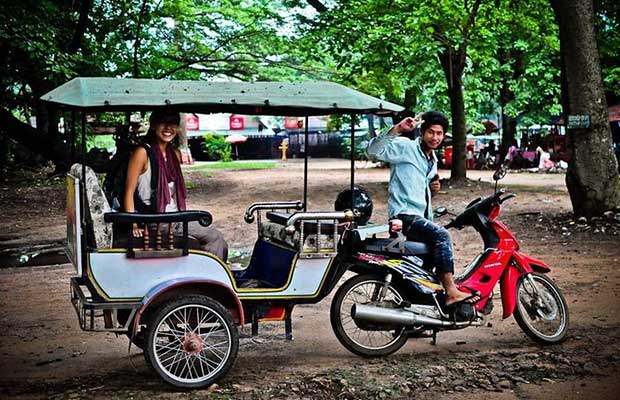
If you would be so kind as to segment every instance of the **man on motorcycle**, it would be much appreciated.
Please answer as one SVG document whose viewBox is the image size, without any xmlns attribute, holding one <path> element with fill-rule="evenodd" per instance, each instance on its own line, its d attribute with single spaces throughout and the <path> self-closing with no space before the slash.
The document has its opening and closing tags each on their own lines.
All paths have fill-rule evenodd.
<svg viewBox="0 0 620 400">
<path fill-rule="evenodd" d="M 446 306 L 471 299 L 471 294 L 459 291 L 453 280 L 454 271 L 453 252 L 450 236 L 446 229 L 432 222 L 431 196 L 440 190 L 439 176 L 437 174 L 437 159 L 433 151 L 441 144 L 449 124 L 445 116 L 437 111 L 431 111 L 411 117 L 407 117 L 389 129 L 386 134 L 370 139 L 367 152 L 371 159 L 376 159 L 389 163 L 391 169 L 388 191 L 388 212 L 390 219 L 401 219 L 403 232 L 409 240 L 425 242 L 432 246 L 434 266 L 447 295 Z M 400 135 L 413 131 L 419 125 L 421 136 L 413 141 Z"/>
</svg>

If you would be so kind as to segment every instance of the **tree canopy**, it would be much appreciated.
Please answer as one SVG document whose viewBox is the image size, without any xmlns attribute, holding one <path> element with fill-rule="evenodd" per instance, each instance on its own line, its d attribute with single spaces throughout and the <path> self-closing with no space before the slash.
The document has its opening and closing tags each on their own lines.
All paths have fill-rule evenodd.
<svg viewBox="0 0 620 400">
<path fill-rule="evenodd" d="M 7 2 L 0 11 L 4 23 L 0 27 L 0 49 L 6 56 L 0 67 L 1 76 L 0 113 L 3 134 L 27 144 L 40 135 L 53 142 L 58 135 L 54 126 L 56 116 L 49 114 L 36 103 L 40 95 L 76 76 L 138 77 L 168 79 L 228 79 L 245 81 L 326 79 L 339 82 L 414 110 L 439 109 L 452 117 L 454 132 L 459 139 L 454 147 L 463 147 L 466 128 L 482 118 L 501 118 L 506 126 L 514 126 L 512 137 L 517 124 L 545 123 L 560 112 L 560 83 L 559 36 L 549 0 L 356 0 L 324 1 L 283 0 L 118 0 L 24 0 L 19 2 Z M 617 96 L 620 78 L 619 56 L 620 22 L 617 1 L 595 0 L 597 34 L 604 83 L 607 92 Z M 61 159 L 62 147 L 46 145 L 36 151 L 55 161 Z M 25 121 L 36 116 L 38 129 L 29 131 Z M 455 149 L 457 157 L 463 157 L 464 149 Z M 16 130 L 28 131 L 30 135 L 17 135 Z"/>
</svg>

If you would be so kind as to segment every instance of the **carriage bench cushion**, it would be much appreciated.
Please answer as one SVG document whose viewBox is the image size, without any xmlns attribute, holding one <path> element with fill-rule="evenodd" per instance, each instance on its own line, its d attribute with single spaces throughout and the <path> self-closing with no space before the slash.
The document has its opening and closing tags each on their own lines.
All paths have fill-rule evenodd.
<svg viewBox="0 0 620 400">
<path fill-rule="evenodd" d="M 293 235 L 287 234 L 285 225 L 278 224 L 273 222 L 266 221 L 261 223 L 259 226 L 259 238 L 265 239 L 279 244 L 284 245 L 296 250 L 300 249 L 300 233 L 297 229 Z M 317 235 L 312 233 L 304 232 L 305 241 L 304 242 L 304 252 L 313 252 L 317 250 Z M 320 234 L 320 251 L 333 249 L 334 247 L 333 230 L 331 234 Z"/>
<path fill-rule="evenodd" d="M 267 219 L 272 222 L 280 225 L 285 226 L 288 219 L 293 214 L 289 213 L 281 212 L 270 211 L 266 213 Z M 325 235 L 333 235 L 334 231 L 333 220 L 321 220 L 321 233 Z M 318 225 L 316 221 L 309 220 L 311 221 L 304 221 L 304 233 L 313 234 L 317 233 L 317 229 Z M 344 224 L 338 224 L 338 235 L 342 234 L 344 230 Z M 298 231 L 300 226 L 300 220 L 295 225 Z"/>
<path fill-rule="evenodd" d="M 90 167 L 86 166 L 85 171 L 85 179 L 82 178 L 82 165 L 77 163 L 72 165 L 70 170 L 70 174 L 80 179 L 83 183 L 88 201 L 88 209 L 92 226 L 92 231 L 96 248 L 109 248 L 112 244 L 112 233 L 113 235 L 112 224 L 104 222 L 104 214 L 112 211 L 110 206 L 100 185 L 97 176 Z"/>
<path fill-rule="evenodd" d="M 288 235 L 285 229 L 285 225 L 272 222 L 264 221 L 259 226 L 259 237 L 264 238 L 277 243 L 286 245 L 292 248 L 299 249 L 300 233 L 301 232 L 295 231 L 294 235 Z"/>
</svg>

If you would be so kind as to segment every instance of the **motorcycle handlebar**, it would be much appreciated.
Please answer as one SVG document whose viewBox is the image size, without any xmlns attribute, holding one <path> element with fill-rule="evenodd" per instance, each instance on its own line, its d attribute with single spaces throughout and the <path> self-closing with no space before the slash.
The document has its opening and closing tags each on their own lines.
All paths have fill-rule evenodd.
<svg viewBox="0 0 620 400">
<path fill-rule="evenodd" d="M 492 195 L 484 199 L 476 201 L 468 207 L 460 214 L 450 221 L 444 228 L 447 229 L 455 228 L 460 229 L 465 226 L 468 217 L 473 213 L 475 213 L 488 207 L 497 204 L 501 204 L 505 201 L 511 198 L 516 197 L 517 194 L 511 193 L 502 198 L 500 197 L 505 194 L 505 190 L 506 189 L 502 188 Z"/>
</svg>

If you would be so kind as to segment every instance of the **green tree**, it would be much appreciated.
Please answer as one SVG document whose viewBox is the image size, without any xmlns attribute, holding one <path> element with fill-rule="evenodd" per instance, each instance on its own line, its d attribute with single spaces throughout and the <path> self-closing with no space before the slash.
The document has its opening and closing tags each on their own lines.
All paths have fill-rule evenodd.
<svg viewBox="0 0 620 400">
<path fill-rule="evenodd" d="M 592 0 L 551 0 L 558 21 L 561 48 L 563 109 L 566 114 L 590 115 L 590 128 L 568 129 L 568 146 L 570 158 L 566 181 L 575 214 L 588 216 L 599 215 L 610 209 L 620 209 L 620 180 L 617 163 L 613 151 L 606 103 L 603 88 L 599 58 L 594 29 L 594 13 Z"/>
<path fill-rule="evenodd" d="M 613 0 L 594 0 L 595 12 L 595 20 L 596 36 L 600 58 L 603 82 L 605 91 L 613 96 L 620 97 L 620 62 L 617 61 L 620 57 L 620 2 Z"/>
<path fill-rule="evenodd" d="M 497 7 L 491 10 L 491 19 L 497 23 L 491 33 L 493 46 L 487 46 L 486 51 L 481 55 L 474 53 L 471 58 L 482 58 L 476 64 L 479 68 L 477 75 L 484 76 L 484 82 L 498 94 L 493 97 L 500 109 L 502 124 L 502 139 L 501 152 L 504 156 L 517 132 L 517 118 L 520 117 L 526 124 L 549 121 L 551 116 L 560 114 L 559 55 L 559 41 L 553 12 L 547 0 L 505 0 L 496 2 Z M 486 68 L 480 68 L 486 64 L 492 64 Z"/>
<path fill-rule="evenodd" d="M 154 2 L 143 0 L 76 0 L 25 0 L 18 2 L 5 2 L 0 12 L 4 22 L 0 29 L 0 51 L 7 57 L 0 67 L 0 133 L 21 143 L 35 152 L 55 162 L 59 169 L 64 170 L 70 165 L 69 149 L 57 128 L 58 115 L 52 110 L 51 115 L 37 100 L 43 94 L 76 76 L 101 76 L 188 79 L 224 78 L 246 80 L 276 79 L 280 77 L 290 80 L 316 76 L 306 62 L 297 58 L 293 36 L 282 29 L 290 20 L 283 2 L 263 0 L 234 1 L 173 0 Z M 36 130 L 26 123 L 33 115 L 37 119 Z"/>
<path fill-rule="evenodd" d="M 476 44 L 480 49 L 483 41 L 490 36 L 488 23 L 484 19 L 491 6 L 490 2 L 480 0 L 456 2 L 447 0 L 437 1 L 424 0 L 412 1 L 400 1 L 374 0 L 368 1 L 349 0 L 340 2 L 332 8 L 321 13 L 315 28 L 315 37 L 323 43 L 335 59 L 337 68 L 346 67 L 347 76 L 342 77 L 361 89 L 375 95 L 382 94 L 389 100 L 402 102 L 408 107 L 442 108 L 444 96 L 438 95 L 440 90 L 444 90 L 449 100 L 454 149 L 451 179 L 461 179 L 465 177 L 465 153 L 466 121 L 464 89 L 466 72 L 474 72 L 476 67 L 468 57 L 468 51 Z"/>
</svg>

